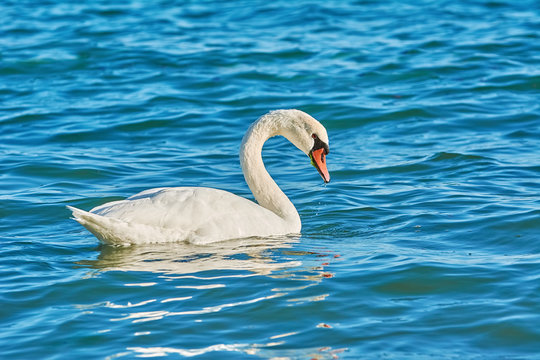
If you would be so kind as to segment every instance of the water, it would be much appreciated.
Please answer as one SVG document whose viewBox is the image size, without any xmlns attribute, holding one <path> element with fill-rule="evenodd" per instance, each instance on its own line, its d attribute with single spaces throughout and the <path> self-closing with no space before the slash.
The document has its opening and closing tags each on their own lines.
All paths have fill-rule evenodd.
<svg viewBox="0 0 540 360">
<path fill-rule="evenodd" d="M 1 357 L 8 359 L 129 359 L 138 357 L 216 359 L 534 359 L 540 352 L 540 96 L 540 9 L 536 1 L 257 1 L 38 1 L 3 1 L 0 5 L 0 194 Z M 303 222 L 303 236 L 230 241 L 205 247 L 180 244 L 123 248 L 104 247 L 69 216 L 65 204 L 85 209 L 157 186 L 211 186 L 250 197 L 237 160 L 239 143 L 251 121 L 276 108 L 300 108 L 320 120 L 328 128 L 331 150 L 328 160 L 332 182 L 325 187 L 308 158 L 282 139 L 270 139 L 263 154 L 269 171 L 299 209 Z"/>
</svg>

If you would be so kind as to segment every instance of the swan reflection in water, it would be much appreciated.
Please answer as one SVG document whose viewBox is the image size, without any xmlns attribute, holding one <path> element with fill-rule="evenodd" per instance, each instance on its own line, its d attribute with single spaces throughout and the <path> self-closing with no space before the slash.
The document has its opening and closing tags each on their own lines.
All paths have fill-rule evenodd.
<svg viewBox="0 0 540 360">
<path fill-rule="evenodd" d="M 267 309 L 282 308 L 313 302 L 324 301 L 328 295 L 325 290 L 317 287 L 329 275 L 325 272 L 325 264 L 336 256 L 331 252 L 315 252 L 293 249 L 301 236 L 279 236 L 274 237 L 259 237 L 226 241 L 202 246 L 183 243 L 154 244 L 146 246 L 116 247 L 102 246 L 97 259 L 80 261 L 76 264 L 95 269 L 87 276 L 98 277 L 105 272 L 131 272 L 140 282 L 122 284 L 126 286 L 156 286 L 160 291 L 141 292 L 126 290 L 110 299 L 80 307 L 86 311 L 98 308 L 109 315 L 109 320 L 100 331 L 107 332 L 128 322 L 142 334 L 147 329 L 143 324 L 150 322 L 159 322 L 164 327 L 169 327 L 172 321 L 176 324 L 190 324 L 189 332 L 193 333 L 195 325 L 204 334 L 206 321 L 210 324 L 217 318 L 215 314 L 227 310 L 222 316 L 238 316 L 257 303 L 263 314 Z M 259 355 L 265 358 L 280 354 L 284 356 L 316 353 L 323 358 L 337 358 L 337 354 L 345 350 L 322 345 L 294 351 L 279 348 L 303 333 L 294 326 L 289 331 L 279 327 L 267 327 L 265 336 L 240 343 L 228 342 L 218 338 L 201 347 L 178 344 L 174 347 L 152 346 L 140 346 L 128 347 L 126 351 L 134 356 L 159 356 L 174 355 L 191 356 L 225 352 L 244 355 Z M 312 329 L 332 326 L 322 323 L 313 322 Z M 122 282 L 125 278 L 112 276 Z M 306 292 L 307 287 L 312 287 L 312 291 Z M 250 291 L 260 285 L 257 291 Z M 149 272 L 148 276 L 140 272 Z"/>
<path fill-rule="evenodd" d="M 168 274 L 192 274 L 205 271 L 225 270 L 232 271 L 248 271 L 262 275 L 268 275 L 275 271 L 302 265 L 302 261 L 296 260 L 277 261 L 270 251 L 289 248 L 298 241 L 300 236 L 276 236 L 274 237 L 256 237 L 225 241 L 206 245 L 196 245 L 185 243 L 176 243 L 144 245 L 121 247 L 101 246 L 97 260 L 83 260 L 76 263 L 101 271 L 138 271 Z"/>
</svg>

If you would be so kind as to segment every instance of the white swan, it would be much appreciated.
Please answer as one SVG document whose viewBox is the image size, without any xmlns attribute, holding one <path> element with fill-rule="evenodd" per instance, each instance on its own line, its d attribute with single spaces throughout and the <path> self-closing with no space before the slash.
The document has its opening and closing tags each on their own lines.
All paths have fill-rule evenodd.
<svg viewBox="0 0 540 360">
<path fill-rule="evenodd" d="M 204 244 L 229 239 L 256 236 L 267 236 L 299 233 L 301 229 L 301 220 L 295 207 L 270 176 L 264 166 L 261 154 L 262 148 L 266 140 L 273 136 L 282 135 L 310 157 L 312 162 L 326 183 L 330 181 L 325 158 L 329 152 L 327 131 L 318 121 L 302 111 L 291 109 L 272 111 L 261 117 L 251 125 L 243 139 L 240 151 L 240 160 L 245 179 L 258 204 L 223 190 L 199 187 L 187 187 L 157 188 L 143 191 L 125 200 L 110 202 L 94 208 L 88 212 L 69 206 L 74 218 L 104 243 L 114 245 L 123 245 L 185 241 L 195 244 Z"/>
</svg>

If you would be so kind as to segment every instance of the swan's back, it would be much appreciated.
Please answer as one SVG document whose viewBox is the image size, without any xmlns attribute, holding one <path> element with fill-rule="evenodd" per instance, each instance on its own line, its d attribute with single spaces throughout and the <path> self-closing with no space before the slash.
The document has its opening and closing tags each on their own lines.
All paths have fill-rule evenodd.
<svg viewBox="0 0 540 360">
<path fill-rule="evenodd" d="M 149 243 L 187 241 L 192 243 L 201 244 L 235 238 L 278 235 L 289 233 L 298 233 L 300 229 L 287 228 L 287 224 L 277 215 L 249 200 L 222 190 L 200 187 L 181 187 L 179 188 L 158 188 L 143 191 L 125 200 L 111 202 L 97 207 L 88 212 L 70 207 L 76 220 L 84 226 L 103 242 L 114 245 L 123 245 L 137 243 Z"/>
</svg>

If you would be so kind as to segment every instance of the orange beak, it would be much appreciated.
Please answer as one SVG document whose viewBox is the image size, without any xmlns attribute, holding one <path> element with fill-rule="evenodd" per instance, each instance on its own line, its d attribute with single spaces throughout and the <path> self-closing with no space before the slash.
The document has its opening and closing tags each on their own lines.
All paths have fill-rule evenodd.
<svg viewBox="0 0 540 360">
<path fill-rule="evenodd" d="M 326 184 L 330 181 L 330 176 L 328 171 L 327 168 L 325 156 L 325 151 L 323 148 L 319 148 L 321 149 L 314 150 L 310 152 L 310 156 L 312 163 L 312 165 L 316 168 Z"/>
</svg>

